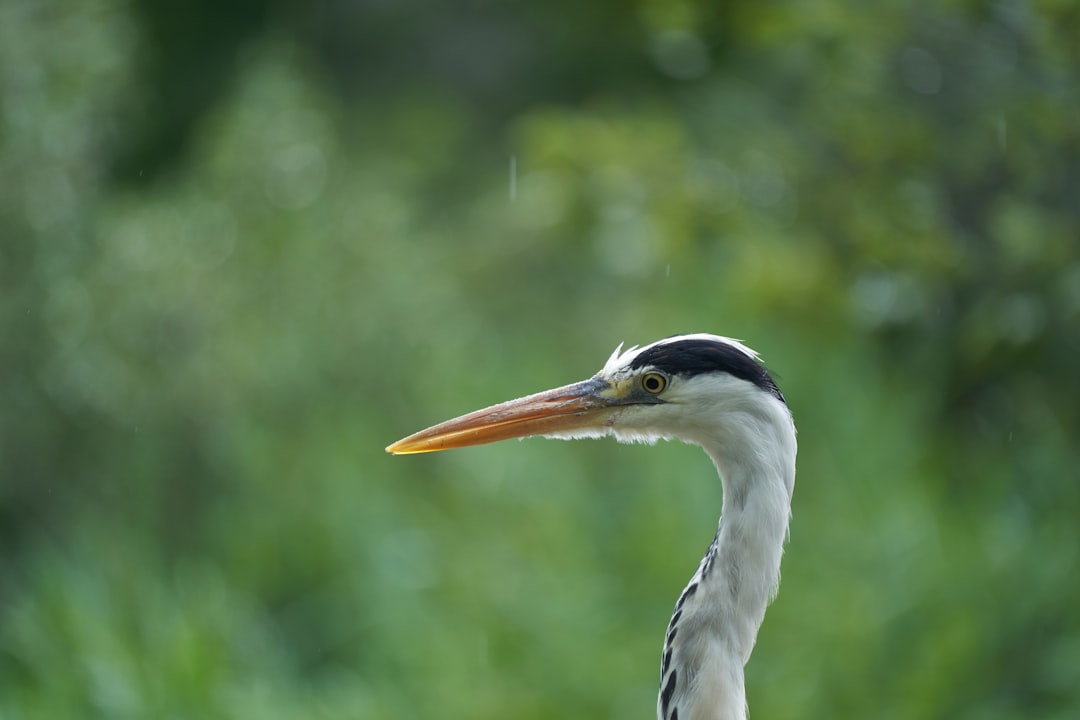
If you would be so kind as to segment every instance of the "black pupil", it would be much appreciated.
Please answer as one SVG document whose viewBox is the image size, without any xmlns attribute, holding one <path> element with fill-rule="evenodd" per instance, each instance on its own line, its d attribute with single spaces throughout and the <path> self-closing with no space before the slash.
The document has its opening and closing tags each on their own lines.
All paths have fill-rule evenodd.
<svg viewBox="0 0 1080 720">
<path fill-rule="evenodd" d="M 659 379 L 655 376 L 651 376 L 646 378 L 645 385 L 646 383 L 646 389 L 651 391 L 655 391 L 659 390 L 661 384 Z"/>
</svg>

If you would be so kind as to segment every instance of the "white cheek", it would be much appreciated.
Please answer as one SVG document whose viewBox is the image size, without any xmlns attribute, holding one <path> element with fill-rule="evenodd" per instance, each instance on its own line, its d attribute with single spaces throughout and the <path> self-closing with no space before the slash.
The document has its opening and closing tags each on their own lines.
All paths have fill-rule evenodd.
<svg viewBox="0 0 1080 720">
<path fill-rule="evenodd" d="M 657 405 L 642 405 L 640 406 L 629 406 L 612 415 L 610 422 L 611 431 L 619 442 L 652 444 L 661 439 L 670 439 L 673 435 L 666 417 L 667 406 Z"/>
<path fill-rule="evenodd" d="M 666 440 L 671 438 L 669 436 L 658 434 L 654 432 L 647 432 L 625 429 L 616 428 L 613 433 L 618 442 L 629 444 L 637 443 L 646 444 L 653 444 L 658 440 Z"/>
<path fill-rule="evenodd" d="M 544 438 L 567 440 L 595 438 L 599 438 L 614 434 L 614 431 L 610 428 L 584 428 L 565 431 L 560 431 L 543 435 Z"/>
</svg>

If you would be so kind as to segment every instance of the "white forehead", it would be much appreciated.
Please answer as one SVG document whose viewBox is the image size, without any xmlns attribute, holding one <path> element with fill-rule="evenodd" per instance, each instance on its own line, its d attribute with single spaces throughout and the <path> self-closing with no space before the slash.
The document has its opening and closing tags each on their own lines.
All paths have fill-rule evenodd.
<svg viewBox="0 0 1080 720">
<path fill-rule="evenodd" d="M 633 360 L 641 353 L 653 347 L 686 340 L 704 340 L 723 343 L 733 347 L 755 360 L 759 360 L 759 354 L 738 340 L 726 337 L 703 333 L 680 335 L 669 337 L 641 347 L 633 346 L 624 351 L 622 343 L 616 348 L 605 364 L 601 371 L 602 375 L 611 375 L 626 369 Z"/>
</svg>

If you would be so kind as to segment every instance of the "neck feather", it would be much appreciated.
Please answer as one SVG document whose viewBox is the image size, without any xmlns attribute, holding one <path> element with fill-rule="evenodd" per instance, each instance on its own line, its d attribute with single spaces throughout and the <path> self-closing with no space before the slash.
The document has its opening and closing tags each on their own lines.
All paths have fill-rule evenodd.
<svg viewBox="0 0 1080 720">
<path fill-rule="evenodd" d="M 787 408 L 777 402 L 775 412 L 743 415 L 716 437 L 693 439 L 709 453 L 719 471 L 723 488 L 723 512 L 716 535 L 700 565 L 677 604 L 665 640 L 658 717 L 662 720 L 741 720 L 746 717 L 743 666 L 749 658 L 767 606 L 777 588 L 783 544 L 787 536 L 794 477 L 796 445 L 794 429 Z"/>
</svg>

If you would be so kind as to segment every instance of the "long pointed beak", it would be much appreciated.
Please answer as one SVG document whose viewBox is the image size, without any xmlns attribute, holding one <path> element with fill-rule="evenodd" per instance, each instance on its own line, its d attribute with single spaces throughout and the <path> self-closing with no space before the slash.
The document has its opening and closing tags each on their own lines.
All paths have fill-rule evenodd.
<svg viewBox="0 0 1080 720">
<path fill-rule="evenodd" d="M 385 451 L 394 454 L 409 454 L 430 452 L 489 443 L 512 438 L 561 433 L 598 426 L 604 423 L 603 411 L 620 403 L 604 394 L 612 387 L 605 381 L 594 378 L 546 391 L 479 410 L 439 424 L 411 435 L 388 446 Z"/>
</svg>

